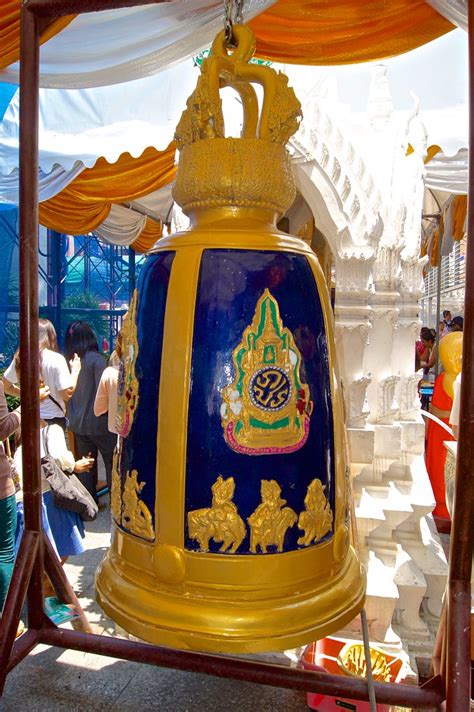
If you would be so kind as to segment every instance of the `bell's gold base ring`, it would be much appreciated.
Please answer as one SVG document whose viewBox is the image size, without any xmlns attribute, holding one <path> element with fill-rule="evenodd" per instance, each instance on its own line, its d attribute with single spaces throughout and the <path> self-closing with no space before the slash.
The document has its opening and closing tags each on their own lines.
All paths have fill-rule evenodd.
<svg viewBox="0 0 474 712">
<path fill-rule="evenodd" d="M 106 614 L 132 635 L 148 642 L 186 650 L 220 653 L 258 653 L 284 650 L 323 638 L 330 633 L 342 628 L 359 613 L 364 604 L 366 582 L 352 546 L 348 552 L 342 569 L 330 580 L 322 580 L 320 588 L 315 588 L 313 579 L 311 590 L 294 591 L 286 597 L 280 590 L 275 598 L 269 590 L 267 599 L 258 590 L 258 600 L 248 589 L 241 597 L 227 588 L 204 592 L 204 596 L 172 586 L 162 588 L 144 586 L 143 572 L 134 571 L 128 566 L 124 569 L 123 564 L 109 552 L 98 571 L 96 582 L 97 599 Z M 279 554 L 275 557 L 280 561 L 283 555 Z"/>
</svg>

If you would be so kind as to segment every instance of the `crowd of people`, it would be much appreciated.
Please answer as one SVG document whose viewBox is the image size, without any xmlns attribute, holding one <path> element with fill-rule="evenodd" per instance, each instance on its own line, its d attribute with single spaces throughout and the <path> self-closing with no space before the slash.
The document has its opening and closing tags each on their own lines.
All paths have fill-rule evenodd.
<svg viewBox="0 0 474 712">
<path fill-rule="evenodd" d="M 115 428 L 116 399 L 120 344 L 110 358 L 108 366 L 104 356 L 100 353 L 96 335 L 89 324 L 80 320 L 72 322 L 65 331 L 65 356 L 59 352 L 57 337 L 53 324 L 48 319 L 39 319 L 39 358 L 40 437 L 41 457 L 50 456 L 63 473 L 73 473 L 95 502 L 98 503 L 98 490 L 103 488 L 98 480 L 97 460 L 99 453 L 103 459 L 108 487 L 110 492 L 113 456 L 117 439 Z M 0 383 L 0 612 L 5 601 L 23 525 L 22 483 L 29 474 L 22 469 L 20 356 L 17 350 Z M 58 506 L 42 467 L 42 517 L 44 530 L 62 564 L 68 557 L 84 551 L 84 523 L 79 513 Z M 20 406 L 9 413 L 5 393 L 20 398 Z M 7 455 L 4 444 L 13 434 L 16 447 L 13 459 Z M 45 581 L 45 592 L 52 591 L 50 583 Z"/>
<path fill-rule="evenodd" d="M 446 497 L 445 479 L 444 472 L 447 451 L 443 443 L 457 438 L 457 432 L 455 426 L 459 419 L 458 402 L 454 403 L 456 390 L 459 398 L 459 387 L 461 375 L 463 318 L 459 315 L 453 318 L 450 310 L 445 310 L 438 326 L 438 335 L 435 330 L 425 326 L 421 329 L 419 339 L 416 343 L 415 362 L 415 371 L 423 369 L 423 378 L 420 383 L 431 381 L 433 390 L 430 396 L 422 395 L 423 389 L 421 387 L 422 408 L 429 411 L 426 421 L 426 437 L 425 460 L 436 502 L 436 506 L 433 513 L 439 529 L 443 531 L 449 531 L 450 515 Z M 452 435 L 450 431 L 450 425 L 454 425 Z M 437 372 L 436 378 L 433 371 Z"/>
</svg>

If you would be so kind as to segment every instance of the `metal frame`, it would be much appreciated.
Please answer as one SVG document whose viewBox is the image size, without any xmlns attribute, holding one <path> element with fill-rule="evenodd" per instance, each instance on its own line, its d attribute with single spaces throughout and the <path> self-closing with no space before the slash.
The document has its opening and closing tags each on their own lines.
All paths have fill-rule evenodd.
<svg viewBox="0 0 474 712">
<path fill-rule="evenodd" d="M 62 253 L 64 234 L 48 229 L 46 235 L 46 252 L 39 251 L 39 256 L 46 259 L 46 269 L 39 264 L 38 273 L 47 288 L 47 304 L 39 307 L 39 315 L 50 319 L 55 327 L 59 343 L 61 347 L 65 323 L 75 318 L 89 320 L 96 316 L 100 316 L 107 328 L 102 335 L 107 337 L 110 351 L 112 351 L 127 308 L 122 305 L 126 302 L 130 303 L 136 284 L 136 260 L 135 251 L 129 247 L 104 243 L 93 233 L 83 236 L 84 282 L 84 290 L 79 286 L 79 293 L 90 290 L 91 278 L 95 277 L 101 284 L 101 294 L 109 305 L 106 311 L 100 308 L 64 307 L 64 300 L 67 296 L 66 284 L 68 267 L 79 257 L 77 253 L 64 261 L 61 257 Z M 9 298 L 4 306 L 0 306 L 0 314 L 5 315 L 5 323 L 16 323 L 19 327 L 19 315 L 18 294 L 13 304 Z M 10 242 L 15 246 L 19 247 L 19 238 L 16 234 L 11 236 Z M 9 363 L 12 353 L 8 352 L 6 357 L 4 346 L 3 351 L 4 362 Z M 95 259 L 91 253 L 94 243 L 97 243 Z M 122 299 L 118 302 L 117 296 L 121 291 Z M 129 259 L 126 267 L 124 257 Z"/>
<path fill-rule="evenodd" d="M 23 0 L 21 7 L 20 93 L 21 97 L 20 142 L 20 340 L 22 396 L 23 466 L 31 475 L 26 482 L 24 491 L 25 529 L 0 625 L 0 693 L 3 689 L 7 673 L 39 643 L 117 657 L 123 659 L 305 691 L 369 700 L 368 686 L 365 680 L 253 662 L 246 660 L 172 649 L 57 628 L 45 615 L 43 607 L 43 576 L 47 570 L 60 599 L 77 604 L 77 600 L 57 559 L 53 556 L 42 531 L 39 434 L 38 361 L 35 355 L 38 347 L 38 253 L 37 236 L 38 214 L 38 133 L 39 35 L 54 18 L 71 13 L 79 13 L 160 3 L 165 0 Z M 437 673 L 422 687 L 388 683 L 375 683 L 377 702 L 421 709 L 444 706 L 445 699 L 449 711 L 463 712 L 470 707 L 470 607 L 471 542 L 473 514 L 474 414 L 474 250 L 468 249 L 466 271 L 466 295 L 459 456 L 456 479 L 456 510 L 452 527 L 447 603 L 447 638 L 445 663 L 442 652 L 442 627 L 435 648 L 434 669 Z M 28 631 L 15 642 L 18 620 L 25 595 L 28 602 Z M 474 42 L 470 32 L 469 42 L 471 106 L 474 99 Z M 470 152 L 470 191 L 474 189 L 474 155 Z M 474 231 L 474 205 L 470 202 L 468 224 L 469 232 Z M 469 0 L 470 18 L 474 17 L 474 0 Z M 470 119 L 471 142 L 474 138 L 474 120 Z"/>
</svg>

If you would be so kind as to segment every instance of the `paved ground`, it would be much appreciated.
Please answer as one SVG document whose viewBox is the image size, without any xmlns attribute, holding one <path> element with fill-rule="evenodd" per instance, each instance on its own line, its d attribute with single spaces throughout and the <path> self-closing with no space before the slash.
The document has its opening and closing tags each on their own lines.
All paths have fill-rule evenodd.
<svg viewBox="0 0 474 712">
<path fill-rule="evenodd" d="M 9 675 L 0 708 L 4 712 L 77 712 L 85 710 L 133 712 L 155 710 L 162 712 L 221 712 L 233 710 L 259 712 L 302 712 L 307 710 L 305 694 L 295 692 L 137 664 L 84 653 L 40 646 Z M 98 519 L 89 525 L 86 539 L 87 551 L 66 564 L 67 573 L 91 622 L 97 625 L 103 634 L 116 634 L 112 622 L 104 617 L 94 598 L 94 572 L 109 544 L 110 515 L 108 509 L 100 512 Z"/>
</svg>

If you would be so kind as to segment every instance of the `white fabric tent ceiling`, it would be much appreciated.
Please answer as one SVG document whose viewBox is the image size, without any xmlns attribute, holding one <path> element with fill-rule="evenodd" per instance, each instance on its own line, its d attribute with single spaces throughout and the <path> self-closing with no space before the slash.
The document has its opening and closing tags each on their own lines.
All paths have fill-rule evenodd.
<svg viewBox="0 0 474 712">
<path fill-rule="evenodd" d="M 209 46 L 217 33 L 223 26 L 223 0 L 182 0 L 171 3 L 83 14 L 78 16 L 60 33 L 41 46 L 40 86 L 73 89 L 111 85 L 150 76 L 175 64 Z M 244 19 L 249 20 L 273 4 L 276 0 L 245 0 Z M 0 81 L 19 83 L 19 68 L 18 63 L 6 69 L 0 76 Z"/>
<path fill-rule="evenodd" d="M 150 145 L 162 151 L 172 139 L 177 121 L 197 80 L 198 72 L 191 59 L 183 60 L 209 44 L 222 25 L 222 2 L 190 1 L 80 15 L 63 32 L 42 46 L 42 86 L 67 86 L 73 89 L 41 89 L 40 94 L 40 167 L 39 184 L 40 200 L 46 200 L 59 192 L 101 156 L 113 163 L 125 151 L 137 157 Z M 467 173 L 467 126 L 465 106 L 453 106 L 420 112 L 427 127 L 429 143 L 439 143 L 446 155 L 439 154 L 427 167 L 427 183 L 435 190 L 462 189 Z M 156 193 L 126 206 L 114 206 L 107 221 L 99 228 L 103 238 L 128 244 L 140 233 L 147 215 L 155 219 L 168 219 L 172 203 L 168 186 Z M 19 98 L 17 93 L 13 98 L 0 125 L 0 202 L 18 203 L 18 152 Z M 467 10 L 464 0 L 429 0 L 435 9 L 462 26 Z M 267 8 L 274 0 L 246 0 L 246 19 Z M 11 66 L 1 79 L 17 81 L 17 69 Z M 433 91 L 442 91 L 442 87 L 434 86 Z M 337 68 L 327 68 L 328 75 Z M 113 86 L 96 86 L 105 83 Z"/>
</svg>

